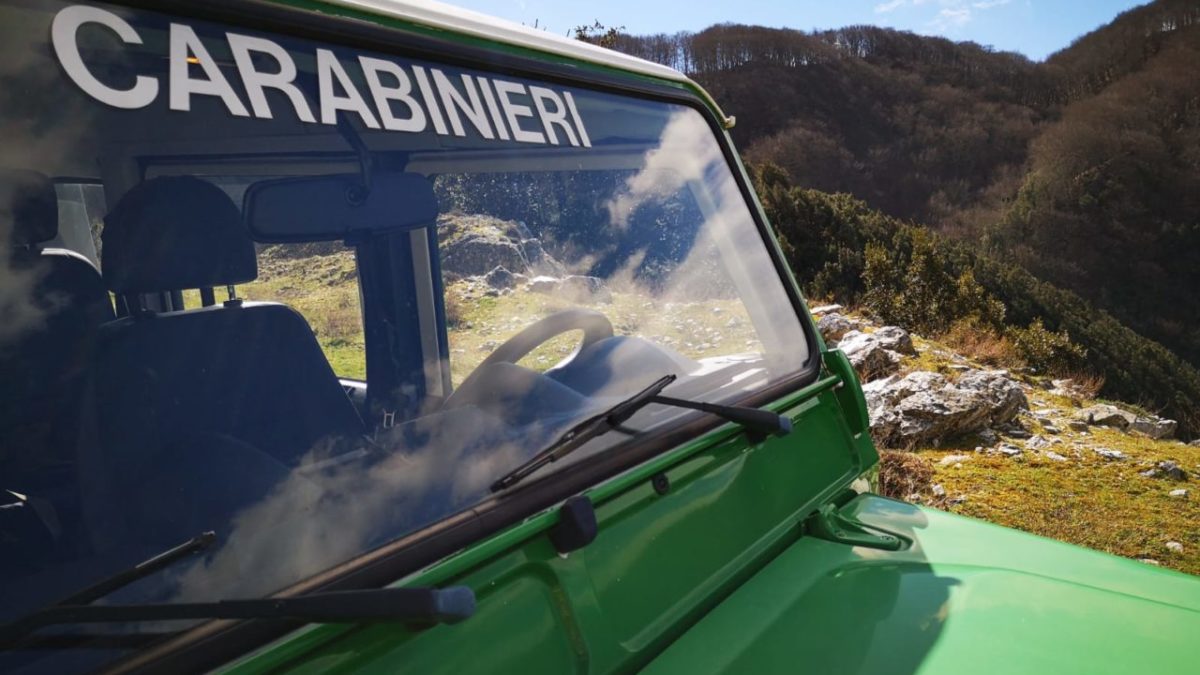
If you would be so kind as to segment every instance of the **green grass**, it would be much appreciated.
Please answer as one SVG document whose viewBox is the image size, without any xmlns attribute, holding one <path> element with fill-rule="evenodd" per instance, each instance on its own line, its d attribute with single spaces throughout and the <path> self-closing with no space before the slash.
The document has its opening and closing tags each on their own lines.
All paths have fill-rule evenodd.
<svg viewBox="0 0 1200 675">
<path fill-rule="evenodd" d="M 447 289 L 448 302 L 457 307 L 458 321 L 449 331 L 452 379 L 456 385 L 500 344 L 540 318 L 557 311 L 574 307 L 585 307 L 601 312 L 612 322 L 615 334 L 638 336 L 668 347 L 692 358 L 762 350 L 742 304 L 736 299 L 681 302 L 652 299 L 641 293 L 613 291 L 610 302 L 572 299 L 520 290 L 492 297 L 471 290 L 468 282 L 458 281 Z M 545 343 L 518 362 L 540 372 L 552 367 L 576 348 L 581 335 L 567 333 Z"/>
<path fill-rule="evenodd" d="M 1172 440 L 1155 440 L 1105 427 L 1090 427 L 1087 432 L 1070 431 L 1066 423 L 1078 409 L 1098 402 L 1051 394 L 1031 378 L 1023 378 L 1034 384 L 1027 393 L 1031 410 L 1046 410 L 1061 433 L 1047 434 L 1043 425 L 1031 416 L 1021 416 L 1022 425 L 1031 433 L 1062 441 L 1049 449 L 1069 459 L 1061 463 L 1029 450 L 1015 458 L 973 451 L 985 443 L 972 436 L 932 448 L 918 448 L 915 452 L 933 466 L 932 482 L 944 486 L 947 497 L 938 499 L 922 493 L 920 501 L 949 511 L 1128 558 L 1156 560 L 1161 566 L 1200 575 L 1200 484 L 1195 479 L 1184 482 L 1138 475 L 1161 460 L 1172 460 L 1185 470 L 1200 476 L 1200 449 Z M 933 352 L 948 349 L 935 341 L 916 339 L 920 356 L 906 358 L 903 369 L 947 372 L 949 361 Z M 1124 461 L 1106 460 L 1094 451 L 1100 447 L 1118 450 L 1128 455 Z M 941 458 L 953 454 L 966 454 L 970 458 L 957 464 L 940 465 Z M 1171 552 L 1164 544 L 1174 540 L 1184 545 L 1183 553 Z M 1189 490 L 1188 498 L 1170 497 L 1168 492 L 1182 487 Z M 1001 441 L 1023 446 L 1025 440 L 1002 437 Z"/>
<path fill-rule="evenodd" d="M 537 320 L 553 312 L 571 307 L 588 307 L 602 313 L 612 321 L 615 334 L 641 336 L 674 349 L 692 358 L 743 352 L 762 352 L 740 300 L 671 301 L 647 297 L 644 293 L 613 291 L 610 303 L 592 299 L 572 299 L 517 289 L 493 298 L 464 280 L 448 284 L 447 303 L 455 307 L 456 321 L 448 328 L 453 383 L 459 383 L 500 344 Z M 347 251 L 293 259 L 261 254 L 258 280 L 238 287 L 237 294 L 243 299 L 281 302 L 300 312 L 307 319 L 335 372 L 342 377 L 365 379 L 364 340 L 353 253 Z M 522 359 L 521 364 L 540 372 L 552 367 L 574 350 L 581 335 L 575 332 L 550 340 Z M 188 307 L 198 305 L 198 294 L 193 291 L 184 296 Z M 224 292 L 218 292 L 218 300 L 224 300 Z"/>
<path fill-rule="evenodd" d="M 1157 461 L 1171 459 L 1191 472 L 1200 467 L 1200 449 L 1173 442 L 1152 441 L 1110 431 L 1095 432 L 1081 450 L 1054 448 L 1070 461 L 1058 462 L 1028 453 L 1018 459 L 975 453 L 960 466 L 936 464 L 942 456 L 963 452 L 962 447 L 920 451 L 934 462 L 933 482 L 942 484 L 950 498 L 966 496 L 963 503 L 941 506 L 947 510 L 1094 549 L 1132 558 L 1150 558 L 1168 567 L 1200 575 L 1200 497 L 1193 486 L 1164 479 L 1144 477 L 1138 474 Z M 1107 461 L 1095 453 L 1093 447 L 1106 447 L 1123 451 L 1130 457 L 1124 461 Z M 1181 487 L 1193 490 L 1187 498 L 1168 497 L 1168 491 Z M 1182 553 L 1170 552 L 1164 544 L 1175 540 L 1185 545 Z"/>
</svg>

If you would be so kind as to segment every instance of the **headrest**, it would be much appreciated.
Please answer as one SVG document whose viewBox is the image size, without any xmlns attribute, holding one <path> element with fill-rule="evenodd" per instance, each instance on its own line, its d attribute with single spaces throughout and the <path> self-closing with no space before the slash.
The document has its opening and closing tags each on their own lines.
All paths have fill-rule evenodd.
<svg viewBox="0 0 1200 675">
<path fill-rule="evenodd" d="M 0 171 L 0 232 L 7 227 L 10 243 L 15 247 L 22 247 L 51 240 L 56 237 L 58 228 L 57 199 L 53 181 L 41 173 L 27 170 L 6 169 Z"/>
<path fill-rule="evenodd" d="M 126 193 L 106 218 L 102 236 L 102 270 L 109 289 L 120 294 L 178 290 L 230 285 L 254 280 L 258 273 L 254 246 L 241 221 L 240 212 L 230 197 L 214 185 L 193 177 L 157 177 L 138 185 Z"/>
</svg>

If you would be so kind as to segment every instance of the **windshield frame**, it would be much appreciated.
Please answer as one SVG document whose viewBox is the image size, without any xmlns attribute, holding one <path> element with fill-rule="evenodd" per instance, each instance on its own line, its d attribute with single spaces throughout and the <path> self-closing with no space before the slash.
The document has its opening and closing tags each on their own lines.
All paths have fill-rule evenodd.
<svg viewBox="0 0 1200 675">
<path fill-rule="evenodd" d="M 713 134 L 802 329 L 809 355 L 803 368 L 745 396 L 725 402 L 732 405 L 761 406 L 815 384 L 821 368 L 822 352 L 810 317 L 719 112 L 710 107 L 702 95 L 685 84 L 513 46 L 440 31 L 383 16 L 352 10 L 342 6 L 321 5 L 329 13 L 318 13 L 290 0 L 237 0 L 210 8 L 180 1 L 111 0 L 115 3 L 181 18 L 192 18 L 359 49 L 465 67 L 490 73 L 529 78 L 645 100 L 686 106 L 699 112 Z M 667 459 L 665 452 L 721 440 L 730 435 L 712 432 L 728 424 L 717 417 L 698 413 L 577 462 L 570 469 L 532 477 L 517 489 L 491 496 L 471 507 L 352 558 L 279 591 L 275 596 L 284 597 L 315 592 L 379 587 L 393 584 L 460 551 L 482 542 L 570 497 L 609 481 L 652 458 Z M 283 620 L 210 620 L 110 663 L 107 667 L 116 671 L 178 672 L 218 667 L 296 629 L 299 623 Z"/>
</svg>

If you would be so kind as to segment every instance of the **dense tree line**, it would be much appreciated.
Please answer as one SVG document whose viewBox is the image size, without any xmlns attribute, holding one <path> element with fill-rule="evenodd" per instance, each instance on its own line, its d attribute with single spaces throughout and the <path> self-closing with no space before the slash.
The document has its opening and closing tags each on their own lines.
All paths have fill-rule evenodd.
<svg viewBox="0 0 1200 675">
<path fill-rule="evenodd" d="M 1187 435 L 1200 435 L 1200 371 L 1155 341 L 1147 339 L 1075 293 L 1039 279 L 1018 266 L 982 253 L 975 247 L 940 236 L 923 227 L 887 215 L 848 195 L 825 193 L 792 185 L 784 171 L 768 164 L 754 171 L 756 188 L 799 282 L 808 294 L 862 305 L 885 318 L 934 335 L 946 331 L 957 322 L 968 321 L 979 331 L 996 330 L 1012 337 L 1019 343 L 1031 340 L 1045 344 L 1042 367 L 1087 370 L 1105 376 L 1103 395 L 1138 402 L 1179 420 Z"/>
<path fill-rule="evenodd" d="M 1193 363 L 1200 363 L 1200 32 L 1184 32 L 1156 51 L 1140 70 L 1113 81 L 1099 93 L 1067 105 L 1060 120 L 1047 126 L 1031 144 L 1028 170 L 1015 197 L 988 236 L 991 251 L 1003 251 L 1042 278 L 1075 291 L 1148 336 L 1173 347 Z"/>
<path fill-rule="evenodd" d="M 1159 0 L 1126 12 L 1041 63 L 983 46 L 869 26 L 814 32 L 723 24 L 695 33 L 611 37 L 615 48 L 686 71 L 739 120 L 732 133 L 750 161 L 780 165 L 796 184 L 830 193 L 849 193 L 891 216 L 924 224 L 1010 266 L 1018 266 L 1085 299 L 1200 366 L 1200 0 Z"/>
</svg>

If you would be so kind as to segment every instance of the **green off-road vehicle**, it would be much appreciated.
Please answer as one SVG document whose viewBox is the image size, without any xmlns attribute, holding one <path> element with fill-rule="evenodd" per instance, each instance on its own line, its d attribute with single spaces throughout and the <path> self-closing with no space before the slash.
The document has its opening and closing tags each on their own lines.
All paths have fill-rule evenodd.
<svg viewBox="0 0 1200 675">
<path fill-rule="evenodd" d="M 860 386 L 844 355 L 822 344 L 725 131 L 732 123 L 705 92 L 672 69 L 439 5 L 381 0 L 124 3 L 5 0 L 0 14 L 0 670 L 25 673 L 98 671 L 510 672 L 1087 673 L 1200 673 L 1200 583 L 1194 578 L 876 496 L 868 490 L 877 460 Z"/>
</svg>

